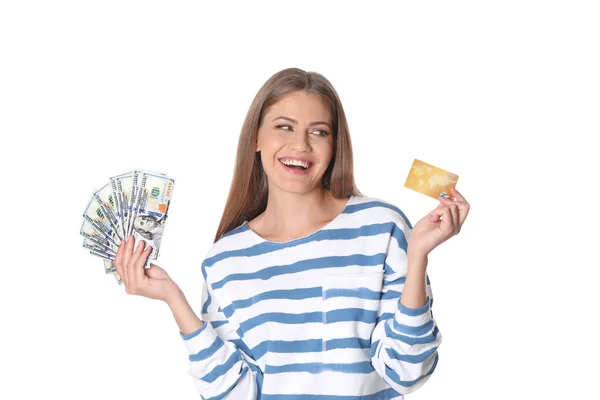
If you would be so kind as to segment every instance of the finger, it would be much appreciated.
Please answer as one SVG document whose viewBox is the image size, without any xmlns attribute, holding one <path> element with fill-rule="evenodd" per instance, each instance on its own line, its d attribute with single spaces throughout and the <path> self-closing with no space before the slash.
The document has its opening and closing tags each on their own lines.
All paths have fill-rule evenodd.
<svg viewBox="0 0 600 400">
<path fill-rule="evenodd" d="M 448 229 L 452 229 L 452 215 L 448 206 L 440 203 L 433 211 L 428 214 L 436 217 L 435 221 L 431 222 L 438 222 L 439 224 L 438 228 L 445 233 Z"/>
<path fill-rule="evenodd" d="M 126 240 L 123 247 L 122 252 L 122 273 L 120 273 L 120 274 L 125 285 L 125 286 L 126 292 L 130 286 L 129 276 L 128 275 L 127 264 L 131 255 L 130 254 L 129 246 L 128 245 L 129 240 Z"/>
<path fill-rule="evenodd" d="M 459 223 L 459 209 L 458 205 L 452 203 L 449 207 L 450 209 L 453 223 L 453 227 L 454 231 L 453 232 L 457 233 L 460 228 Z"/>
<path fill-rule="evenodd" d="M 131 263 L 134 262 L 135 254 L 134 247 L 136 243 L 136 239 L 132 234 L 128 238 L 127 242 L 125 255 L 126 261 L 124 268 L 125 273 L 128 279 L 129 290 L 134 284 L 134 276 L 132 273 Z"/>
<path fill-rule="evenodd" d="M 462 224 L 461 221 L 461 213 L 466 211 L 466 206 L 462 203 L 455 201 L 449 200 L 451 199 L 440 198 L 441 203 L 446 205 L 450 208 L 453 224 L 453 228 L 456 229 L 455 233 L 458 233 Z"/>
<path fill-rule="evenodd" d="M 142 252 L 140 256 L 137 260 L 134 267 L 137 282 L 141 282 L 145 275 L 144 270 L 144 266 L 146 263 L 148 258 L 152 251 L 152 246 L 147 246 L 147 248 Z"/>
<path fill-rule="evenodd" d="M 140 283 L 144 276 L 143 268 L 150 253 L 150 246 L 145 246 L 145 242 L 140 242 L 140 246 L 142 250 L 139 256 L 136 260 L 132 268 L 133 268 L 132 273 L 133 271 L 136 281 Z"/>
<path fill-rule="evenodd" d="M 463 202 L 468 204 L 468 203 L 464 197 L 463 197 L 461 193 L 456 190 L 456 188 L 453 188 L 451 189 L 455 199 L 457 199 L 457 201 Z"/>
<path fill-rule="evenodd" d="M 131 285 L 132 276 L 131 276 L 129 267 L 131 260 L 134 256 L 133 250 L 135 245 L 135 238 L 133 235 L 129 235 L 125 248 L 124 261 L 123 268 L 128 280 L 128 284 Z"/>
<path fill-rule="evenodd" d="M 442 211 L 445 206 L 446 208 L 449 203 L 442 201 L 443 200 L 450 201 L 440 197 L 440 204 L 433 210 L 431 211 L 432 215 L 442 215 Z"/>
<path fill-rule="evenodd" d="M 445 205 L 441 203 L 438 206 L 429 213 L 430 221 L 431 222 L 436 222 L 438 221 L 440 216 L 443 215 L 443 207 L 445 207 Z"/>
<path fill-rule="evenodd" d="M 459 218 L 458 223 L 461 227 L 467 215 L 470 207 L 469 204 L 461 200 L 453 200 L 447 199 L 443 197 L 438 197 L 441 203 L 445 204 L 449 206 L 451 205 L 455 205 L 458 207 L 459 211 Z"/>
<path fill-rule="evenodd" d="M 133 250 L 133 246 L 135 241 L 134 237 L 131 234 L 127 239 L 124 252 L 123 263 L 124 266 L 128 265 L 129 259 L 131 258 Z"/>
<path fill-rule="evenodd" d="M 433 217 L 437 217 L 436 220 L 440 218 L 439 217 L 443 216 L 446 210 L 451 202 L 451 200 L 445 199 L 440 197 L 440 204 L 434 209 L 429 214 Z"/>
<path fill-rule="evenodd" d="M 456 192 L 452 191 L 455 196 L 451 196 L 450 198 L 447 198 L 441 195 L 437 197 L 439 198 L 437 199 L 444 200 L 456 204 L 464 204 L 467 202 L 463 200 L 465 198 L 461 196 L 462 198 L 457 197 Z"/>
<path fill-rule="evenodd" d="M 129 277 L 135 284 L 138 275 L 135 270 L 135 266 L 143 251 L 145 246 L 145 242 L 141 239 L 137 244 L 136 248 L 131 257 L 127 266 Z"/>
</svg>

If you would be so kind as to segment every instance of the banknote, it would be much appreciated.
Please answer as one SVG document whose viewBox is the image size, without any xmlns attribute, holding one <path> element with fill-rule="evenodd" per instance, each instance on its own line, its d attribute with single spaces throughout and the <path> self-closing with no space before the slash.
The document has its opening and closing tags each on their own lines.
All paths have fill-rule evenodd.
<svg viewBox="0 0 600 400">
<path fill-rule="evenodd" d="M 126 233 L 126 237 L 132 234 L 133 228 L 133 222 L 139 210 L 139 205 L 147 195 L 145 191 L 145 185 L 144 181 L 146 175 L 159 176 L 168 178 L 167 174 L 163 172 L 150 171 L 146 170 L 135 170 L 130 173 L 130 178 L 128 194 L 127 219 L 126 223 L 127 227 Z"/>
<path fill-rule="evenodd" d="M 84 237 L 89 239 L 96 243 L 106 245 L 109 243 L 114 247 L 118 247 L 113 240 L 113 236 L 116 236 L 116 233 L 111 236 L 108 232 L 103 231 L 99 228 L 94 228 L 94 222 L 86 215 L 84 219 L 80 230 L 80 234 Z"/>
<path fill-rule="evenodd" d="M 106 217 L 100 205 L 97 201 L 94 195 L 90 200 L 83 214 L 84 221 L 84 225 L 82 225 L 82 231 L 85 227 L 85 222 L 88 222 L 95 231 L 104 235 L 116 245 L 120 244 L 121 239 Z"/>
<path fill-rule="evenodd" d="M 113 261 L 115 260 L 115 256 L 114 256 L 110 254 L 90 248 L 91 247 L 85 244 L 84 243 L 84 248 L 88 248 L 90 254 L 101 258 Z"/>
<path fill-rule="evenodd" d="M 113 262 L 109 260 L 105 259 L 104 262 L 105 272 L 106 274 L 113 273 L 117 270 Z"/>
<path fill-rule="evenodd" d="M 126 237 L 126 229 L 125 224 L 126 220 L 125 209 L 125 204 L 126 198 L 123 192 L 124 181 L 132 174 L 128 173 L 115 176 L 109 178 L 109 183 L 111 188 L 112 198 L 114 199 L 116 215 L 120 222 L 121 228 L 121 237 Z"/>
<path fill-rule="evenodd" d="M 104 259 L 105 273 L 108 274 L 113 274 L 119 285 L 123 283 L 122 279 L 112 261 Z"/>
<path fill-rule="evenodd" d="M 94 250 L 103 252 L 112 255 L 116 255 L 118 248 L 113 246 L 109 241 L 105 241 L 104 243 L 99 241 L 95 238 L 84 238 L 83 245 L 84 243 L 84 247 Z"/>
<path fill-rule="evenodd" d="M 138 170 L 132 171 L 132 180 L 128 197 L 128 210 L 127 233 L 126 237 L 130 237 L 132 229 L 133 221 L 137 207 L 137 203 L 139 200 L 139 182 L 142 175 L 142 171 Z"/>
<path fill-rule="evenodd" d="M 106 184 L 92 195 L 98 204 L 105 218 L 120 239 L 123 240 L 125 236 L 121 233 L 123 232 L 120 219 L 115 215 L 116 209 L 115 203 L 115 199 L 113 196 L 110 184 Z"/>
<path fill-rule="evenodd" d="M 143 240 L 147 246 L 152 246 L 152 252 L 150 253 L 146 267 L 149 267 L 149 261 L 156 260 L 159 255 L 162 238 L 168 216 L 168 212 L 173 190 L 174 183 L 174 179 L 162 174 L 153 173 L 144 171 L 141 175 L 139 181 L 137 206 L 132 217 L 132 234 L 135 239 L 134 246 L 136 247 L 139 242 Z"/>
<path fill-rule="evenodd" d="M 119 245 L 123 239 L 134 236 L 134 250 L 140 241 L 144 241 L 147 246 L 152 246 L 152 251 L 148 257 L 145 268 L 149 268 L 150 262 L 158 258 L 174 185 L 174 179 L 163 172 L 137 169 L 123 174 L 111 176 L 108 183 L 94 192 L 84 211 L 80 234 L 83 238 L 83 246 L 90 254 L 103 260 L 105 274 L 113 274 L 119 285 L 123 283 L 122 277 L 118 274 L 114 262 Z"/>
</svg>

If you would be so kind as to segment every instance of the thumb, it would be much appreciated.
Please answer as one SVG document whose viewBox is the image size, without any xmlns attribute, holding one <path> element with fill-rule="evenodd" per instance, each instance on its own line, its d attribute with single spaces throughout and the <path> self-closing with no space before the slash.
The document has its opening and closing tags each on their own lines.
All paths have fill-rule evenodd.
<svg viewBox="0 0 600 400">
<path fill-rule="evenodd" d="M 429 218 L 430 222 L 437 222 L 443 214 L 443 210 L 442 209 L 446 206 L 442 203 L 441 202 L 438 206 L 429 213 Z"/>
<path fill-rule="evenodd" d="M 145 270 L 146 274 L 149 278 L 164 278 L 166 274 L 166 273 L 162 268 L 155 264 L 151 263 L 150 264 L 150 268 L 149 268 Z"/>
<path fill-rule="evenodd" d="M 443 214 L 443 212 L 440 208 L 444 205 L 441 205 L 437 207 L 429 213 L 429 221 L 432 222 L 438 222 L 440 218 Z"/>
</svg>

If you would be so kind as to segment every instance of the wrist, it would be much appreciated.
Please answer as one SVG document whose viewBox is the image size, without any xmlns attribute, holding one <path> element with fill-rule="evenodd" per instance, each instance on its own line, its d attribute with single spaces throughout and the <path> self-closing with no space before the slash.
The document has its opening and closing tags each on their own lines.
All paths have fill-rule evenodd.
<svg viewBox="0 0 600 400">
<path fill-rule="evenodd" d="M 419 250 L 413 247 L 409 244 L 407 247 L 407 253 L 409 257 L 420 258 L 424 258 L 426 259 L 428 257 L 428 253 L 425 252 L 421 250 Z"/>
<path fill-rule="evenodd" d="M 410 247 L 407 252 L 408 266 L 409 270 L 426 270 L 428 263 L 428 255 L 417 251 L 413 251 Z"/>
<path fill-rule="evenodd" d="M 171 309 L 182 303 L 186 302 L 186 299 L 184 294 L 179 287 L 175 284 L 172 288 L 169 289 L 167 296 L 164 300 Z"/>
</svg>

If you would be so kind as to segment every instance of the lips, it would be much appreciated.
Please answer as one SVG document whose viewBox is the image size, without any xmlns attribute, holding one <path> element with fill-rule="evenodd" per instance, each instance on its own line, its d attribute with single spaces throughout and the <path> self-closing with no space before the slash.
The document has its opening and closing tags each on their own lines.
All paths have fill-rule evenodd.
<svg viewBox="0 0 600 400">
<path fill-rule="evenodd" d="M 289 157 L 282 157 L 277 159 L 280 161 L 283 165 L 285 165 L 282 160 L 290 160 L 301 161 L 308 164 L 308 167 L 305 169 L 307 170 L 311 168 L 314 163 L 314 162 L 311 161 L 305 158 Z"/>
<path fill-rule="evenodd" d="M 307 174 L 313 165 L 312 161 L 308 163 L 308 168 L 305 169 L 300 167 L 300 168 L 285 165 L 279 158 L 279 161 L 282 166 L 287 172 L 298 175 L 305 174 Z"/>
</svg>

